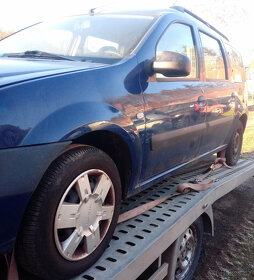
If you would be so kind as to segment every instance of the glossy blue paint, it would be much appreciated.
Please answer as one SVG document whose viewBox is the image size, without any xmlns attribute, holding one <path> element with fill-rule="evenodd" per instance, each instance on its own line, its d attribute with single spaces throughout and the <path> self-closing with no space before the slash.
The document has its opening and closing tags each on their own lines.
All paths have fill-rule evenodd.
<svg viewBox="0 0 254 280">
<path fill-rule="evenodd" d="M 181 13 L 172 10 L 161 15 L 131 55 L 111 65 L 98 63 L 71 61 L 41 60 L 33 58 L 0 58 L 0 226 L 0 254 L 11 249 L 23 214 L 31 196 L 45 172 L 54 159 L 70 144 L 85 135 L 98 131 L 110 132 L 120 137 L 127 146 L 131 161 L 130 181 L 126 195 L 129 196 L 152 184 L 189 163 L 205 155 L 221 149 L 226 146 L 235 119 L 246 113 L 244 109 L 240 112 L 241 106 L 236 106 L 230 111 L 232 100 L 230 93 L 238 89 L 228 81 L 207 84 L 204 74 L 204 67 L 200 53 L 201 45 L 196 35 L 199 66 L 199 78 L 194 81 L 158 81 L 155 76 L 149 77 L 146 71 L 147 62 L 155 60 L 156 45 L 168 25 L 174 22 L 184 22 L 192 26 L 193 34 L 197 35 L 199 24 Z M 209 100 L 203 112 L 196 112 L 193 108 L 202 94 Z M 218 114 L 213 114 L 211 107 L 214 99 L 219 105 L 215 108 Z M 223 130 L 223 126 L 217 125 L 228 121 L 228 130 Z M 218 111 L 223 106 L 229 110 Z M 215 134 L 220 128 L 220 138 Z M 239 95 L 239 105 L 243 101 Z"/>
<path fill-rule="evenodd" d="M 129 192 L 137 186 L 142 160 L 142 143 L 144 139 L 144 120 L 136 120 L 136 114 L 143 111 L 143 102 L 139 82 L 139 70 L 136 70 L 137 64 L 135 55 L 128 60 L 112 66 L 103 65 L 96 69 L 97 65 L 91 69 L 85 63 L 81 64 L 84 69 L 79 69 L 81 63 L 64 63 L 29 60 L 21 62 L 17 58 L 18 70 L 13 68 L 14 59 L 11 59 L 11 66 L 7 67 L 7 63 L 1 64 L 0 71 L 4 73 L 14 72 L 10 79 L 5 78 L 8 74 L 3 74 L 3 78 L 8 85 L 0 87 L 0 101 L 1 105 L 0 116 L 0 148 L 10 154 L 10 160 L 14 158 L 12 147 L 28 147 L 36 145 L 59 142 L 64 144 L 92 131 L 101 130 L 110 131 L 120 136 L 128 146 L 132 162 L 132 175 Z M 30 180 L 30 185 L 25 185 L 20 182 L 15 184 L 7 181 L 15 168 L 15 164 L 11 161 L 7 172 L 1 178 L 3 189 L 8 189 L 14 191 L 7 194 L 13 196 L 16 191 L 32 194 L 40 179 L 51 161 L 48 161 L 46 168 L 41 168 L 41 173 L 35 172 L 32 178 L 36 177 L 36 181 Z M 45 159 L 52 156 L 52 151 L 44 151 Z M 36 166 L 43 160 L 33 157 L 37 162 L 30 161 Z M 27 159 L 32 156 L 32 151 L 28 154 L 21 157 Z M 54 75 L 50 75 L 52 66 L 56 68 Z M 71 65 L 71 72 L 63 73 Z M 25 81 L 19 80 L 26 75 Z M 31 178 L 31 173 L 24 178 Z M 19 165 L 22 158 L 16 161 Z M 9 183 L 14 187 L 9 189 Z M 8 195 L 2 191 L 2 196 Z M 13 222 L 18 225 L 17 219 Z M 27 170 L 33 170 L 30 166 Z M 134 123 L 138 121 L 138 126 Z M 23 211 L 19 211 L 21 216 Z M 14 177 L 19 178 L 18 174 Z M 15 189 L 16 184 L 19 188 Z"/>
</svg>

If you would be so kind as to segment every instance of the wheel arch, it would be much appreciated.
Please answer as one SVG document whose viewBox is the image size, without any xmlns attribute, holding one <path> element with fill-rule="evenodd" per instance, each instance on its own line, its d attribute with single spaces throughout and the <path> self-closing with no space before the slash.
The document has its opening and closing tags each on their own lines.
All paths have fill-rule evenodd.
<svg viewBox="0 0 254 280">
<path fill-rule="evenodd" d="M 122 137 L 117 134 L 110 131 L 104 130 L 99 130 L 97 131 L 93 131 L 83 135 L 72 141 L 73 144 L 69 147 L 71 148 L 72 145 L 87 145 L 92 146 L 101 150 L 111 157 L 113 161 L 114 161 L 119 172 L 122 188 L 122 196 L 125 197 L 128 191 L 129 186 L 132 180 L 132 173 L 131 171 L 133 166 L 132 161 L 131 152 L 127 144 Z"/>
<path fill-rule="evenodd" d="M 247 121 L 247 114 L 243 114 L 240 118 L 239 120 L 241 121 L 243 126 L 243 130 L 245 130 Z"/>
<path fill-rule="evenodd" d="M 210 233 L 213 237 L 214 235 L 214 229 L 213 212 L 211 205 L 202 215 L 201 217 L 202 217 L 204 229 L 204 232 Z"/>
</svg>

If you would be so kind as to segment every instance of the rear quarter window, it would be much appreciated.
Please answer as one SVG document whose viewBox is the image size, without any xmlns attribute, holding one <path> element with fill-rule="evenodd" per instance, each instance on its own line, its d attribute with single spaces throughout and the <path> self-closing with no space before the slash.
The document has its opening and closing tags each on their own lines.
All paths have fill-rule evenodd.
<svg viewBox="0 0 254 280">
<path fill-rule="evenodd" d="M 242 82 L 243 80 L 243 64 L 242 59 L 239 53 L 233 47 L 226 43 L 225 42 L 225 46 L 227 54 L 229 58 L 232 71 L 231 77 L 231 81 L 234 82 Z"/>
</svg>

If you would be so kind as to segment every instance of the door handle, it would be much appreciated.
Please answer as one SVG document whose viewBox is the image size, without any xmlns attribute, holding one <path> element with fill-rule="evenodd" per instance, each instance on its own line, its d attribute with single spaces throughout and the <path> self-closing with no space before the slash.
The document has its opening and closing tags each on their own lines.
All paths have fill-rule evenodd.
<svg viewBox="0 0 254 280">
<path fill-rule="evenodd" d="M 206 100 L 204 96 L 202 95 L 200 96 L 199 96 L 197 101 L 198 105 L 202 107 L 206 105 Z"/>
<path fill-rule="evenodd" d="M 203 112 L 205 108 L 206 104 L 206 100 L 204 96 L 202 95 L 198 97 L 198 99 L 194 105 L 194 110 L 197 111 L 201 111 Z"/>
<path fill-rule="evenodd" d="M 238 93 L 236 92 L 232 92 L 231 97 L 234 98 L 238 97 Z"/>
</svg>

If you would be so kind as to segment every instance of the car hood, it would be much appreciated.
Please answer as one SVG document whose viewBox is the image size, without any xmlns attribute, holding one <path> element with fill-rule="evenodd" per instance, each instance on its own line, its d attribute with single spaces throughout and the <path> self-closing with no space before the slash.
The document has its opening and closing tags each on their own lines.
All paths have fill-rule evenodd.
<svg viewBox="0 0 254 280">
<path fill-rule="evenodd" d="M 48 60 L 36 59 L 7 58 L 0 58 L 0 87 L 11 84 L 32 79 L 48 76 L 69 72 L 95 68 L 106 66 L 108 64 L 102 64 L 89 62 L 69 61 Z"/>
</svg>

